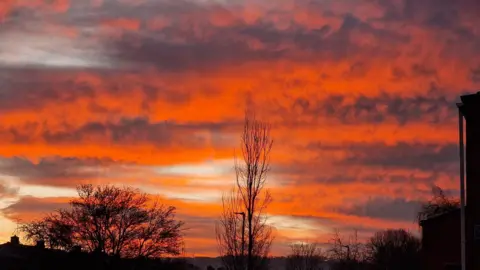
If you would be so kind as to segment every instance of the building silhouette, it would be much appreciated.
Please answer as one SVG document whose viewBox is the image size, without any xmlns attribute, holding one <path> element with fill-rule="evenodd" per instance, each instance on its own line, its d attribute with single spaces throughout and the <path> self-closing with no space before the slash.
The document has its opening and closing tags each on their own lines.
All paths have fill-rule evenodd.
<svg viewBox="0 0 480 270">
<path fill-rule="evenodd" d="M 86 270 L 163 270 L 197 270 L 200 269 L 180 259 L 149 259 L 145 258 L 129 259 L 124 259 L 117 257 L 99 253 L 92 253 L 84 252 L 78 247 L 74 248 L 70 251 L 51 249 L 46 248 L 44 241 L 38 241 L 35 246 L 21 244 L 18 236 L 12 236 L 10 242 L 0 245 L 0 270 Z"/>
<path fill-rule="evenodd" d="M 461 102 L 458 106 L 461 113 L 466 124 L 465 129 L 466 144 L 465 151 L 466 187 L 465 226 L 466 270 L 476 270 L 480 269 L 480 91 L 479 93 L 461 96 Z M 421 222 L 422 230 L 422 243 L 423 247 L 422 256 L 425 270 L 461 269 L 461 221 L 460 210 L 456 210 L 451 212 L 440 215 Z"/>
<path fill-rule="evenodd" d="M 453 211 L 436 216 L 420 222 L 422 229 L 422 249 L 421 253 L 422 259 L 422 269 L 429 270 L 434 270 L 461 269 L 460 228 L 460 209 L 458 209 Z"/>
</svg>

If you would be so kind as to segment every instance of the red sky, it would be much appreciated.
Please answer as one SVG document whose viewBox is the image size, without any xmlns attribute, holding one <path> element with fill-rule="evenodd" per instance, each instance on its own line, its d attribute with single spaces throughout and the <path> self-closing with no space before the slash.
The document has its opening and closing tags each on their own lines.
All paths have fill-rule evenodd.
<svg viewBox="0 0 480 270">
<path fill-rule="evenodd" d="M 269 211 L 277 236 L 273 249 L 275 255 L 286 254 L 290 242 L 300 240 L 327 241 L 335 228 L 346 233 L 357 228 L 363 238 L 383 228 L 405 228 L 416 231 L 414 217 L 420 201 L 428 199 L 432 185 L 437 184 L 454 195 L 457 189 L 456 102 L 460 94 L 476 92 L 480 85 L 480 4 L 475 0 L 204 0 L 91 0 L 87 1 L 5 0 L 0 3 L 0 220 L 0 242 L 6 241 L 15 228 L 14 221 L 26 221 L 62 206 L 75 194 L 75 185 L 86 182 L 130 185 L 162 197 L 165 202 L 177 206 L 179 217 L 187 222 L 186 245 L 188 255 L 216 255 L 214 223 L 220 209 L 219 198 L 233 183 L 233 153 L 238 148 L 244 109 L 254 109 L 260 117 L 272 123 L 274 140 L 270 186 L 274 199 Z"/>
</svg>

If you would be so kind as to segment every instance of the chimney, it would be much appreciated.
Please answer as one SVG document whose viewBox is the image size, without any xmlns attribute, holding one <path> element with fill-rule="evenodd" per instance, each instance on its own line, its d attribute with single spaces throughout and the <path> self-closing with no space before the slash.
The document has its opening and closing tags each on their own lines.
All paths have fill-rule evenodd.
<svg viewBox="0 0 480 270">
<path fill-rule="evenodd" d="M 43 240 L 38 240 L 36 243 L 36 247 L 39 248 L 44 249 L 45 247 L 45 241 Z"/>
<path fill-rule="evenodd" d="M 20 245 L 19 237 L 15 235 L 11 237 L 10 243 L 13 245 Z"/>
<path fill-rule="evenodd" d="M 475 234 L 475 230 L 480 224 L 480 93 L 461 96 L 461 100 L 463 104 L 460 109 L 465 119 L 466 125 L 466 150 L 465 154 L 466 160 L 466 199 L 465 220 L 466 244 L 466 270 L 480 269 L 480 256 L 476 255 L 480 253 L 480 235 Z"/>
</svg>

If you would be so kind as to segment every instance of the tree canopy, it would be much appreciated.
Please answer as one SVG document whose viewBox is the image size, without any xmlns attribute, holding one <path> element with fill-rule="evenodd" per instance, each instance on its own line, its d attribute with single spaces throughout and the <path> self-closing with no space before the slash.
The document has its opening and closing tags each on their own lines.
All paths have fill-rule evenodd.
<svg viewBox="0 0 480 270">
<path fill-rule="evenodd" d="M 82 185 L 77 188 L 78 198 L 71 200 L 69 208 L 57 210 L 40 220 L 22 224 L 19 229 L 24 233 L 26 239 L 35 241 L 42 240 L 51 248 L 55 248 L 68 250 L 75 247 L 92 252 L 98 252 L 128 258 L 149 257 L 154 258 L 166 255 L 175 255 L 180 254 L 183 242 L 182 231 L 183 222 L 175 220 L 175 207 L 162 205 L 157 201 L 152 199 L 146 194 L 131 188 L 122 188 L 107 185 L 103 186 Z"/>
<path fill-rule="evenodd" d="M 452 198 L 448 197 L 445 193 L 440 187 L 434 186 L 432 189 L 432 196 L 431 200 L 423 203 L 420 210 L 417 215 L 417 222 L 421 223 L 420 222 L 427 219 L 440 215 L 453 211 L 460 208 L 460 204 L 459 200 Z"/>
<path fill-rule="evenodd" d="M 378 269 L 420 269 L 420 260 L 421 240 L 410 233 L 402 229 L 388 229 L 390 230 L 381 231 L 372 236 L 366 246 L 370 261 Z"/>
</svg>

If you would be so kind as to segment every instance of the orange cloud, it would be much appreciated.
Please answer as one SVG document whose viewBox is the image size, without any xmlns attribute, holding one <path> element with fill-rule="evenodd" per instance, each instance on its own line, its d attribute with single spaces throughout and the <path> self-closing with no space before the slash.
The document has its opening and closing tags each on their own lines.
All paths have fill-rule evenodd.
<svg viewBox="0 0 480 270">
<path fill-rule="evenodd" d="M 455 102 L 460 94 L 475 91 L 480 85 L 480 69 L 478 51 L 478 5 L 472 0 L 438 3 L 434 0 L 416 1 L 360 1 L 356 3 L 324 1 L 238 1 L 231 3 L 168 1 L 6 1 L 0 2 L 0 18 L 5 26 L 0 34 L 9 43 L 0 43 L 0 62 L 2 89 L 0 96 L 0 175 L 28 190 L 33 185 L 68 188 L 82 182 L 128 184 L 160 193 L 167 202 L 177 206 L 181 215 L 196 228 L 187 236 L 187 252 L 215 256 L 214 219 L 221 210 L 218 197 L 235 179 L 231 171 L 222 171 L 226 166 L 206 162 L 231 160 L 238 145 L 245 109 L 254 109 L 259 117 L 271 122 L 274 141 L 270 186 L 275 199 L 268 211 L 276 220 L 301 224 L 301 231 L 283 223 L 279 225 L 279 242 L 273 253 L 281 255 L 290 240 L 314 235 L 325 242 L 333 227 L 348 231 L 358 226 L 364 236 L 376 230 L 391 227 L 416 228 L 409 216 L 417 203 L 429 197 L 430 186 L 437 183 L 451 193 L 456 192 L 456 154 L 454 150 L 457 137 Z M 42 199 L 34 197 L 24 197 L 6 212 L 9 218 L 30 218 L 38 216 L 44 208 L 22 208 L 18 205 L 42 205 L 49 209 L 62 203 L 61 199 Z M 24 37 L 29 34 L 42 40 L 42 47 L 6 37 Z M 108 160 L 108 163 L 91 164 L 87 160 Z M 388 209 L 374 208 L 373 203 L 384 204 Z M 32 14 L 42 13 L 42 21 Z M 158 172 L 170 168 L 170 173 Z"/>
<path fill-rule="evenodd" d="M 102 22 L 104 26 L 106 26 L 115 28 L 119 28 L 125 30 L 134 31 L 138 31 L 140 27 L 140 22 L 139 20 L 123 18 L 119 18 L 121 19 L 116 19 Z"/>
</svg>

